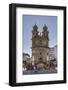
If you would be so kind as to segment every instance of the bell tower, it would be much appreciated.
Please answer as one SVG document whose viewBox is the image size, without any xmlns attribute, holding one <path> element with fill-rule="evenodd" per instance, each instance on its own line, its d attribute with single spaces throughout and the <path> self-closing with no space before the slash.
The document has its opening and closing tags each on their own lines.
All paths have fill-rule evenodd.
<svg viewBox="0 0 68 90">
<path fill-rule="evenodd" d="M 45 25 L 44 24 L 43 31 L 39 33 L 38 30 L 38 28 L 36 24 L 33 26 L 32 35 L 32 53 L 33 61 L 37 68 L 38 68 L 39 65 L 40 67 L 40 63 L 45 69 L 46 67 L 47 58 L 49 46 L 49 40 L 48 31 L 48 27 Z"/>
<path fill-rule="evenodd" d="M 32 35 L 32 37 L 36 37 L 34 36 L 38 35 L 38 30 L 37 32 L 38 28 L 36 24 L 33 26 Z"/>
<path fill-rule="evenodd" d="M 36 47 L 37 42 L 36 44 L 38 36 L 39 31 L 38 33 L 38 28 L 36 24 L 33 26 L 32 35 L 32 48 Z"/>
<path fill-rule="evenodd" d="M 48 47 L 49 47 L 49 35 L 48 28 L 45 24 L 43 27 L 42 36 L 44 40 L 45 46 Z"/>
<path fill-rule="evenodd" d="M 45 24 L 44 26 L 43 28 L 43 32 L 42 32 L 44 37 L 47 37 L 48 39 L 48 32 L 49 34 L 48 29 L 48 28 Z"/>
</svg>

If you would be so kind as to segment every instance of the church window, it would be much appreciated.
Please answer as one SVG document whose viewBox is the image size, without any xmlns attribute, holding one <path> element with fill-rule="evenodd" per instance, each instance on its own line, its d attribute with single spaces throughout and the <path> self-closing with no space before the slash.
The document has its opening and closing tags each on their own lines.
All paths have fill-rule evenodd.
<svg viewBox="0 0 68 90">
<path fill-rule="evenodd" d="M 41 56 L 41 51 L 40 54 Z"/>
</svg>

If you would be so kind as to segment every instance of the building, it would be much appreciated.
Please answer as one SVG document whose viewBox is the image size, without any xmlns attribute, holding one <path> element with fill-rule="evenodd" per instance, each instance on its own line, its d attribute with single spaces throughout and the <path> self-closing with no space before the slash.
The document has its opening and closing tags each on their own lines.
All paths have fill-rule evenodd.
<svg viewBox="0 0 68 90">
<path fill-rule="evenodd" d="M 31 61 L 30 55 L 27 53 L 23 53 L 23 70 L 27 70 L 27 66 Z"/>
<path fill-rule="evenodd" d="M 30 60 L 30 55 L 27 53 L 23 53 L 23 61 L 29 62 Z"/>
<path fill-rule="evenodd" d="M 49 48 L 48 59 L 49 62 L 53 63 L 55 69 L 57 66 L 57 45 L 52 48 Z"/>
<path fill-rule="evenodd" d="M 54 48 L 54 54 L 57 61 L 57 44 Z"/>
<path fill-rule="evenodd" d="M 52 48 L 49 48 L 48 59 L 49 60 L 51 60 L 56 59 L 57 61 L 57 45 Z"/>
<path fill-rule="evenodd" d="M 47 59 L 47 57 L 49 49 L 49 38 L 48 33 L 49 35 L 48 28 L 46 25 L 44 25 L 43 30 L 44 31 L 40 32 L 39 33 L 38 28 L 36 24 L 33 26 L 32 35 L 32 59 L 35 66 L 36 64 L 36 68 L 38 66 L 42 66 L 40 68 L 44 66 L 45 67 L 46 67 Z"/>
</svg>

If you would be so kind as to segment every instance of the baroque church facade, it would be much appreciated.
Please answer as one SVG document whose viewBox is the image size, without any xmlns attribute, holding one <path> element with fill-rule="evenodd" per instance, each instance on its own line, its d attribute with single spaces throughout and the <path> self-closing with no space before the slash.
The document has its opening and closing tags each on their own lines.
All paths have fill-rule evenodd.
<svg viewBox="0 0 68 90">
<path fill-rule="evenodd" d="M 42 31 L 43 32 L 39 32 L 38 30 L 38 26 L 36 24 L 33 26 L 32 35 L 32 55 L 33 61 L 35 66 L 40 68 L 43 69 L 41 68 L 46 68 L 47 60 L 48 53 L 49 49 L 49 35 L 48 28 L 45 24 Z"/>
</svg>

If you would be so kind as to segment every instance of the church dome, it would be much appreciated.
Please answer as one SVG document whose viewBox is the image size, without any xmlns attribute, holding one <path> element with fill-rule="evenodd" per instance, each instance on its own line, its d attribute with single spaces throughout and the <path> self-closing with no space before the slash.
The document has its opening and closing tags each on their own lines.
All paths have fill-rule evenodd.
<svg viewBox="0 0 68 90">
<path fill-rule="evenodd" d="M 35 30 L 39 29 L 38 28 L 36 24 L 33 26 L 34 31 Z"/>
<path fill-rule="evenodd" d="M 43 30 L 47 30 L 48 28 L 46 24 L 45 24 L 43 28 Z"/>
</svg>

